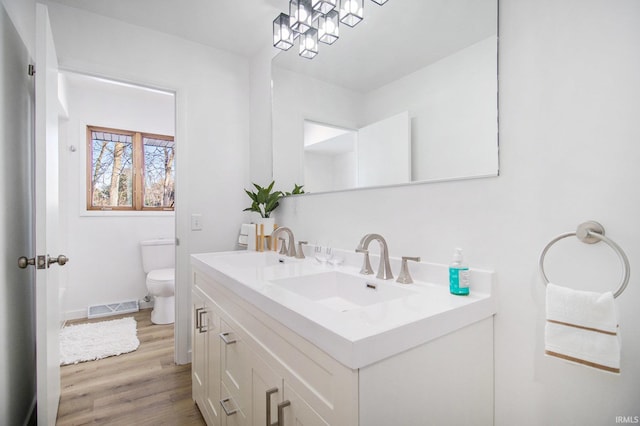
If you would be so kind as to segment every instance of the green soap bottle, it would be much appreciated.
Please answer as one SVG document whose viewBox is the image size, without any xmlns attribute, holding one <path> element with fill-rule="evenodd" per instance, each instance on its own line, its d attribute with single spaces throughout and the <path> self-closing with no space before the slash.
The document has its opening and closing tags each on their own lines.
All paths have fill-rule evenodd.
<svg viewBox="0 0 640 426">
<path fill-rule="evenodd" d="M 456 295 L 469 295 L 469 267 L 464 263 L 462 249 L 460 248 L 456 248 L 449 269 L 450 293 Z"/>
</svg>

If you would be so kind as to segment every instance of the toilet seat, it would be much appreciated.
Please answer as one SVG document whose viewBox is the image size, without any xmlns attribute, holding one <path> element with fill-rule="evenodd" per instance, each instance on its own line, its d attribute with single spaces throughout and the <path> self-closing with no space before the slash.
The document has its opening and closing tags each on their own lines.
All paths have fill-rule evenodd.
<svg viewBox="0 0 640 426">
<path fill-rule="evenodd" d="M 169 281 L 174 281 L 175 273 L 175 268 L 169 268 L 167 269 L 159 269 L 151 271 L 149 273 L 147 276 L 147 280 L 153 282 L 163 283 Z"/>
<path fill-rule="evenodd" d="M 154 296 L 165 297 L 174 296 L 175 292 L 175 268 L 168 268 L 166 269 L 161 269 L 150 271 L 147 276 L 146 281 L 147 287 L 150 293 Z"/>
</svg>

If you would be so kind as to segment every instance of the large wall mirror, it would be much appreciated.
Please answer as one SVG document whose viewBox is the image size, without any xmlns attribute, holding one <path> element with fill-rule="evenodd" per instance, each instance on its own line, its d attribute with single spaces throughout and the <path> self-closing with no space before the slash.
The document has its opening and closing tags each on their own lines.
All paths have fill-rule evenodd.
<svg viewBox="0 0 640 426">
<path fill-rule="evenodd" d="M 323 192 L 366 187 L 493 176 L 498 175 L 497 78 L 497 0 L 390 0 L 383 7 L 366 0 L 363 21 L 353 28 L 341 25 L 339 40 L 332 45 L 320 44 L 318 56 L 310 60 L 299 56 L 297 43 L 288 51 L 279 53 L 272 61 L 272 121 L 273 177 L 282 187 L 304 184 L 306 192 Z"/>
</svg>

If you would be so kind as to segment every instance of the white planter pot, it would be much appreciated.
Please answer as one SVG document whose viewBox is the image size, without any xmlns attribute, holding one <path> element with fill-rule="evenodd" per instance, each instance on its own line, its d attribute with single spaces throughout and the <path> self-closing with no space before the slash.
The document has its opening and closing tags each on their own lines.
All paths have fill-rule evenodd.
<svg viewBox="0 0 640 426">
<path fill-rule="evenodd" d="M 256 225 L 259 233 L 261 225 L 263 225 L 264 235 L 270 235 L 273 231 L 275 222 L 275 218 L 273 216 L 269 218 L 262 218 L 259 213 L 252 213 L 253 216 L 252 220 Z"/>
</svg>

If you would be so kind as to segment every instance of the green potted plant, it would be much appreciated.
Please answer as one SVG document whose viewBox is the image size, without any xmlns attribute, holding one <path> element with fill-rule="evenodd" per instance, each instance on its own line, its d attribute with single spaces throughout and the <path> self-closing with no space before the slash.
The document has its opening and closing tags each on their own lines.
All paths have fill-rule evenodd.
<svg viewBox="0 0 640 426">
<path fill-rule="evenodd" d="M 305 192 L 303 188 L 304 185 L 298 185 L 294 183 L 294 189 L 290 192 L 285 192 L 285 196 L 293 195 L 304 194 Z"/>
<path fill-rule="evenodd" d="M 250 211 L 258 214 L 261 216 L 252 220 L 258 225 L 261 225 L 265 233 L 269 233 L 275 228 L 275 219 L 270 215 L 279 205 L 279 200 L 284 196 L 304 194 L 303 185 L 294 184 L 293 191 L 284 193 L 280 191 L 274 191 L 273 188 L 276 181 L 272 181 L 268 186 L 263 187 L 253 182 L 255 191 L 244 190 L 251 199 L 251 205 L 242 211 Z"/>
<path fill-rule="evenodd" d="M 275 181 L 272 181 L 270 185 L 263 187 L 255 183 L 252 183 L 256 190 L 252 191 L 245 189 L 245 191 L 250 198 L 252 202 L 251 206 L 247 207 L 242 211 L 249 211 L 259 213 L 262 218 L 270 218 L 271 213 L 279 206 L 279 200 L 285 195 L 280 191 L 273 191 Z"/>
</svg>

